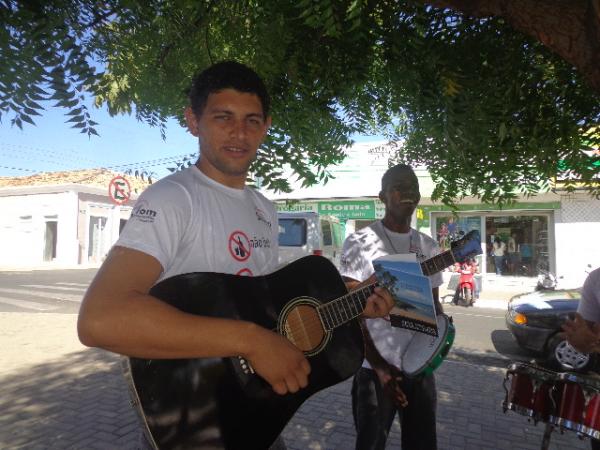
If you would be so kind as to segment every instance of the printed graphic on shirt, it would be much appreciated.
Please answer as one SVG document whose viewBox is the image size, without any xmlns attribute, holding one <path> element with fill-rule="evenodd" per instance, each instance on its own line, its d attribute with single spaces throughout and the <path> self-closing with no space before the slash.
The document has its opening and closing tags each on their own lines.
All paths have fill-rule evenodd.
<svg viewBox="0 0 600 450">
<path fill-rule="evenodd" d="M 268 217 L 264 211 L 259 208 L 256 208 L 255 212 L 258 220 L 259 221 L 265 223 L 270 229 L 272 226 L 271 221 L 270 221 L 266 218 Z"/>
<path fill-rule="evenodd" d="M 249 240 L 247 236 L 243 231 L 238 230 L 233 232 L 230 236 L 228 240 L 229 251 L 232 257 L 238 261 L 242 262 L 247 260 L 250 256 L 252 247 Z"/>
<path fill-rule="evenodd" d="M 136 204 L 131 213 L 131 217 L 136 219 L 142 222 L 146 222 L 153 223 L 157 216 L 157 211 L 150 208 L 148 202 L 143 200 Z"/>
<path fill-rule="evenodd" d="M 253 276 L 253 275 L 252 271 L 248 268 L 244 268 L 237 272 L 236 275 L 241 276 Z"/>
<path fill-rule="evenodd" d="M 271 248 L 271 240 L 268 238 L 263 237 L 259 238 L 255 236 L 252 237 L 254 238 L 249 241 L 252 248 Z"/>
</svg>

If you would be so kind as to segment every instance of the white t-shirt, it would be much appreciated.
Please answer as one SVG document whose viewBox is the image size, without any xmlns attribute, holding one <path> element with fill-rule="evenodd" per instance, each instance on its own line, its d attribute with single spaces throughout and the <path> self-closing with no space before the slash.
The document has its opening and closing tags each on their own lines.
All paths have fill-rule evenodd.
<svg viewBox="0 0 600 450">
<path fill-rule="evenodd" d="M 384 229 L 382 221 L 377 221 L 352 234 L 345 240 L 342 252 L 340 267 L 340 275 L 359 281 L 363 281 L 370 277 L 374 272 L 372 261 L 379 257 L 391 254 L 397 254 L 416 253 L 418 262 L 422 262 L 440 253 L 439 245 L 435 240 L 425 234 L 412 229 L 407 233 L 398 233 Z M 388 318 L 364 319 L 370 334 L 380 354 L 391 364 L 399 368 L 401 367 L 401 356 L 405 347 L 412 338 L 415 332 L 391 326 Z M 443 284 L 443 275 L 439 272 L 429 276 L 432 288 L 438 287 Z M 362 366 L 370 369 L 370 363 L 365 359 Z"/>
<path fill-rule="evenodd" d="M 251 188 L 236 189 L 225 186 L 204 175 L 195 165 L 162 179 L 145 190 L 136 202 L 130 218 L 116 244 L 143 252 L 157 258 L 163 269 L 159 280 L 190 272 L 216 272 L 252 276 L 270 273 L 276 269 L 278 262 L 278 237 L 277 216 L 273 203 Z"/>
<path fill-rule="evenodd" d="M 578 307 L 578 311 L 585 320 L 596 322 L 600 322 L 600 267 L 590 272 L 584 283 L 581 293 L 581 299 Z"/>
<path fill-rule="evenodd" d="M 502 241 L 499 242 L 501 243 L 494 242 L 493 246 L 494 252 L 494 256 L 504 256 L 504 255 L 506 248 L 506 244 Z"/>
</svg>

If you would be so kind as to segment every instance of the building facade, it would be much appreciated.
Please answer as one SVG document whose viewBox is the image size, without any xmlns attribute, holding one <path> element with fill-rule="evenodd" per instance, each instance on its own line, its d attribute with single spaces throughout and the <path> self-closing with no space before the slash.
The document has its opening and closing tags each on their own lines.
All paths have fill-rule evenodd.
<svg viewBox="0 0 600 450">
<path fill-rule="evenodd" d="M 100 264 L 117 238 L 131 213 L 133 203 L 146 184 L 138 179 L 129 180 L 123 176 L 104 169 L 93 169 L 80 171 L 47 173 L 26 177 L 5 177 L 0 179 L 0 267 L 9 268 L 62 267 L 95 266 Z"/>
<path fill-rule="evenodd" d="M 437 240 L 444 249 L 448 249 L 451 242 L 474 228 L 481 233 L 483 254 L 477 258 L 484 277 L 497 277 L 496 263 L 500 263 L 500 274 L 515 276 L 536 276 L 540 267 L 549 269 L 559 277 L 562 286 L 580 286 L 589 270 L 600 266 L 600 243 L 595 237 L 600 228 L 600 201 L 583 192 L 567 193 L 557 188 L 530 198 L 521 197 L 513 204 L 502 208 L 493 204 L 483 204 L 478 198 L 466 198 L 461 201 L 456 212 L 442 204 L 431 201 L 434 184 L 425 169 L 415 169 L 420 183 L 422 198 L 413 218 L 412 226 Z M 342 165 L 331 170 L 335 178 L 326 185 L 303 188 L 298 185 L 288 194 L 265 192 L 276 204 L 279 210 L 308 210 L 336 216 L 343 222 L 346 236 L 373 221 L 383 218 L 384 207 L 378 198 L 381 178 L 388 166 L 388 154 L 384 143 L 358 144 L 348 151 L 348 157 Z M 493 242 L 497 239 L 505 243 L 504 259 L 493 257 Z"/>
</svg>

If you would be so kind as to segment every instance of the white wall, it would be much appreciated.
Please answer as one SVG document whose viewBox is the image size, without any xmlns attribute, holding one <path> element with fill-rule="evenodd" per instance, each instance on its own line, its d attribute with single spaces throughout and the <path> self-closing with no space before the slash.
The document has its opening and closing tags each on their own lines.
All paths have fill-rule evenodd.
<svg viewBox="0 0 600 450">
<path fill-rule="evenodd" d="M 106 254 L 110 248 L 118 238 L 120 217 L 128 218 L 132 206 L 118 206 L 111 203 L 108 197 L 84 195 L 83 201 L 79 203 L 79 194 L 75 191 L 68 192 L 23 194 L 6 196 L 0 196 L 0 268 L 31 268 L 50 265 L 65 267 L 88 263 L 87 252 L 90 213 L 108 218 L 101 254 Z M 44 261 L 44 253 L 46 221 L 57 221 L 57 239 L 56 258 L 50 262 Z M 78 239 L 78 218 L 80 208 L 85 217 L 79 223 L 85 229 L 79 230 L 82 248 Z"/>
<path fill-rule="evenodd" d="M 8 196 L 0 197 L 0 209 L 2 213 L 0 217 L 0 264 L 4 266 L 18 266 L 43 264 L 46 221 L 57 221 L 57 240 L 56 263 L 67 264 L 77 264 L 76 222 L 77 210 L 77 195 L 71 191 L 62 193 Z M 24 219 L 30 215 L 32 219 Z"/>
<path fill-rule="evenodd" d="M 584 194 L 565 195 L 561 200 L 561 210 L 556 212 L 555 223 L 556 263 L 556 272 L 559 277 L 563 277 L 563 286 L 581 286 L 586 275 L 587 265 L 591 263 L 592 269 L 600 267 L 600 200 L 595 200 Z"/>
</svg>

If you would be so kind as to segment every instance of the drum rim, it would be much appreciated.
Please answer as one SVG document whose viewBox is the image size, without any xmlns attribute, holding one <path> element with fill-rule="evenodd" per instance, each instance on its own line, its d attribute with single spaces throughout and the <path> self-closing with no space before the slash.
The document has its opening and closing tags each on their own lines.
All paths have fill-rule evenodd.
<svg viewBox="0 0 600 450">
<path fill-rule="evenodd" d="M 432 373 L 443 362 L 444 358 L 435 365 L 431 367 L 431 363 L 439 357 L 443 351 L 443 349 L 452 345 L 455 335 L 455 328 L 450 317 L 444 313 L 436 314 L 436 318 L 441 317 L 445 324 L 445 329 L 443 336 L 439 336 L 440 342 L 444 343 L 439 346 L 438 350 L 433 354 L 420 366 L 418 370 L 407 371 L 404 366 L 404 362 L 407 349 L 402 356 L 402 372 L 409 377 L 417 376 L 424 373 L 426 375 Z M 452 339 L 448 339 L 450 335 Z"/>
</svg>

